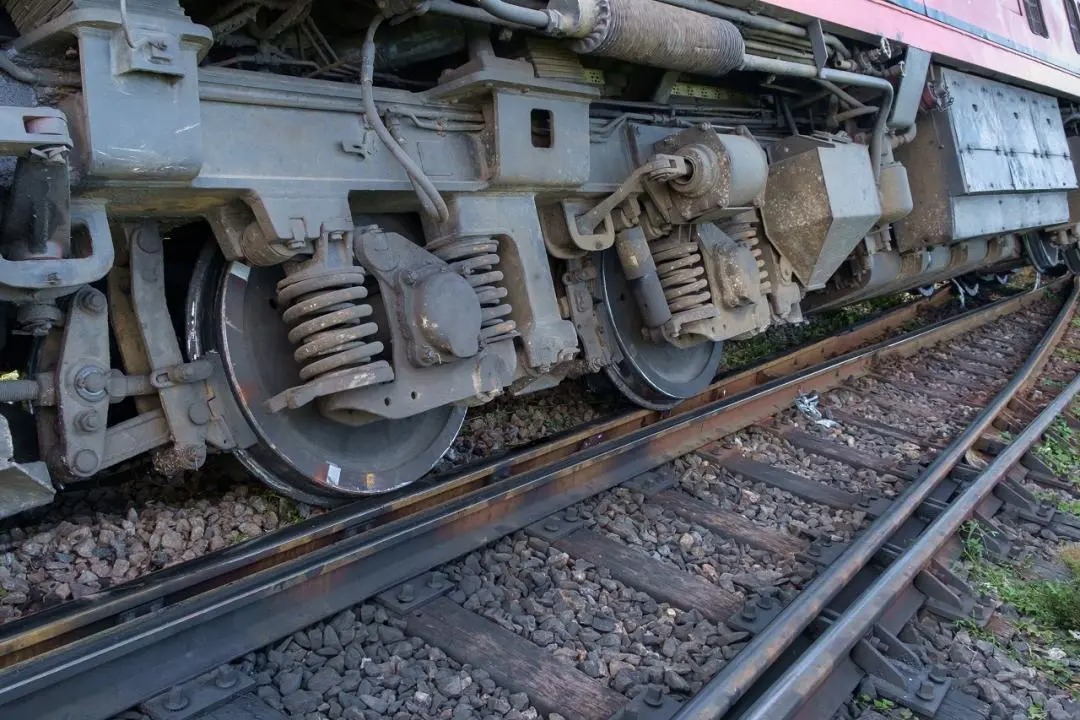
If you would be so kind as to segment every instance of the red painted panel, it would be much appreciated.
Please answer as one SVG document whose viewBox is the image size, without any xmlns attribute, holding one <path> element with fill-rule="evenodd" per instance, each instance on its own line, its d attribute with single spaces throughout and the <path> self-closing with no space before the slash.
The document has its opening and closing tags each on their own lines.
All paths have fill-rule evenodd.
<svg viewBox="0 0 1080 720">
<path fill-rule="evenodd" d="M 1071 40 L 1063 0 L 1041 0 L 1050 36 L 1042 39 L 1031 32 L 1018 0 L 897 0 L 905 6 L 884 0 L 769 0 L 765 4 L 810 18 L 817 17 L 832 26 L 889 38 L 927 50 L 962 67 L 976 68 L 991 76 L 1011 79 L 1080 100 L 1080 59 Z"/>
</svg>

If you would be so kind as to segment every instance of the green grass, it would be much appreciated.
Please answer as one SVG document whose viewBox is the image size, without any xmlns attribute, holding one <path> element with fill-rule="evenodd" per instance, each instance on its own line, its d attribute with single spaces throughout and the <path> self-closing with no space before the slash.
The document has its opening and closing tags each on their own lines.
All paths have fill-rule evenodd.
<svg viewBox="0 0 1080 720">
<path fill-rule="evenodd" d="M 916 296 L 905 292 L 868 300 L 846 307 L 811 316 L 806 323 L 799 325 L 774 325 L 764 332 L 745 340 L 729 341 L 725 343 L 725 371 L 747 367 L 771 357 L 783 350 L 815 342 L 836 335 L 869 318 L 913 301 Z"/>
<path fill-rule="evenodd" d="M 1023 575 L 1023 568 L 1012 564 L 999 564 L 988 561 L 985 550 L 985 530 L 977 522 L 965 523 L 961 533 L 964 559 L 970 566 L 969 580 L 979 589 L 1014 607 L 1022 619 L 1015 625 L 1019 632 L 1036 642 L 1029 643 L 1029 651 L 1022 656 L 1011 648 L 1006 649 L 1016 660 L 1040 671 L 1052 682 L 1075 693 L 1078 689 L 1072 669 L 1065 663 L 1038 651 L 1035 646 L 1063 648 L 1069 656 L 1080 652 L 1075 633 L 1080 632 L 1080 546 L 1067 547 L 1061 551 L 1060 558 L 1069 570 L 1069 578 L 1064 580 L 1027 579 Z M 959 624 L 975 638 L 998 644 L 997 638 L 968 620 Z"/>
<path fill-rule="evenodd" d="M 1054 473 L 1067 478 L 1080 478 L 1080 439 L 1075 431 L 1063 419 L 1058 419 L 1052 425 L 1035 451 L 1036 456 L 1046 464 Z"/>
</svg>

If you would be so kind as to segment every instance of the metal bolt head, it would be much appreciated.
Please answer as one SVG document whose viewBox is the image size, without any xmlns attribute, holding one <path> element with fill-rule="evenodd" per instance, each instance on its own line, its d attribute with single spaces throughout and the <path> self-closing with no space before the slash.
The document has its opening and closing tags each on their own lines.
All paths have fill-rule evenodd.
<svg viewBox="0 0 1080 720">
<path fill-rule="evenodd" d="M 196 425 L 204 425 L 210 422 L 211 416 L 210 408 L 206 402 L 200 400 L 191 404 L 188 409 L 188 416 L 190 421 Z"/>
<path fill-rule="evenodd" d="M 92 366 L 85 366 L 79 370 L 76 375 L 75 384 L 76 389 L 82 397 L 88 400 L 98 400 L 103 398 L 107 388 L 108 376 L 106 372 L 100 368 Z"/>
<path fill-rule="evenodd" d="M 917 696 L 921 699 L 931 701 L 934 697 L 934 684 L 927 682 L 922 682 L 917 692 Z"/>
<path fill-rule="evenodd" d="M 97 470 L 100 464 L 99 458 L 94 451 L 87 449 L 83 449 L 78 451 L 72 459 L 71 467 L 76 472 L 83 475 L 88 475 Z"/>
<path fill-rule="evenodd" d="M 174 712 L 182 710 L 190 704 L 190 701 L 183 692 L 182 688 L 178 686 L 173 686 L 169 691 L 164 703 L 165 709 Z"/>
<path fill-rule="evenodd" d="M 643 701 L 647 706 L 656 708 L 661 706 L 663 702 L 663 698 L 661 688 L 655 685 L 649 685 L 646 689 L 644 696 Z"/>
<path fill-rule="evenodd" d="M 416 284 L 418 280 L 418 277 L 415 271 L 408 270 L 403 272 L 401 277 L 404 284 L 408 286 L 412 286 Z"/>
<path fill-rule="evenodd" d="M 756 606 L 752 604 L 748 604 L 743 607 L 741 613 L 741 617 L 745 620 L 754 620 L 758 614 Z"/>
<path fill-rule="evenodd" d="M 81 431 L 87 433 L 94 433 L 101 429 L 102 423 L 101 414 L 93 410 L 81 412 L 76 418 L 75 423 L 76 427 Z"/>
<path fill-rule="evenodd" d="M 93 314 L 99 314 L 107 311 L 107 301 L 103 293 L 91 288 L 86 288 L 79 296 L 79 305 L 86 311 Z"/>
<path fill-rule="evenodd" d="M 227 664 L 219 667 L 215 672 L 214 683 L 218 688 L 226 689 L 235 686 L 238 680 L 237 674 L 232 665 Z"/>
<path fill-rule="evenodd" d="M 136 245 L 144 252 L 151 254 L 155 254 L 161 251 L 162 247 L 162 241 L 160 236 L 156 231 L 139 228 L 135 234 Z"/>
<path fill-rule="evenodd" d="M 442 590 L 446 585 L 446 581 L 440 573 L 432 573 L 429 578 L 427 583 L 428 587 L 434 590 Z"/>
<path fill-rule="evenodd" d="M 761 608 L 767 610 L 773 608 L 773 601 L 771 597 L 767 596 L 759 596 L 757 600 L 757 605 Z"/>
<path fill-rule="evenodd" d="M 400 587 L 397 597 L 398 601 L 404 603 L 412 602 L 415 598 L 415 594 L 413 586 L 409 582 Z"/>
<path fill-rule="evenodd" d="M 560 526 L 558 522 L 553 520 L 548 520 L 550 521 L 545 522 L 543 526 L 544 530 L 551 532 L 555 532 L 559 530 Z"/>
<path fill-rule="evenodd" d="M 932 667 L 929 672 L 928 676 L 931 681 L 938 684 L 942 684 L 946 681 L 947 677 L 944 671 L 938 667 Z"/>
<path fill-rule="evenodd" d="M 819 557 L 821 554 L 821 550 L 818 543 L 815 542 L 807 547 L 806 554 L 812 557 Z"/>
<path fill-rule="evenodd" d="M 568 522 L 575 522 L 579 519 L 579 515 L 576 508 L 568 508 L 564 513 L 564 519 Z"/>
</svg>

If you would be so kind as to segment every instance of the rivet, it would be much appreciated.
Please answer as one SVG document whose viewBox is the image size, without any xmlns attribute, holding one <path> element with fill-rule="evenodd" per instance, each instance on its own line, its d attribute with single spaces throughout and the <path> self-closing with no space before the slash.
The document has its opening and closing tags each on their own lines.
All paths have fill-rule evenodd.
<svg viewBox="0 0 1080 720">
<path fill-rule="evenodd" d="M 94 451 L 87 449 L 82 449 L 76 453 L 73 459 L 73 469 L 82 474 L 89 474 L 95 471 L 99 466 L 99 460 L 97 455 Z"/>
<path fill-rule="evenodd" d="M 191 703 L 179 686 L 173 686 L 169 691 L 164 703 L 165 709 L 174 712 L 181 711 Z"/>
<path fill-rule="evenodd" d="M 397 595 L 398 601 L 404 603 L 412 602 L 415 598 L 414 588 L 411 584 L 407 583 L 402 585 Z"/>
</svg>

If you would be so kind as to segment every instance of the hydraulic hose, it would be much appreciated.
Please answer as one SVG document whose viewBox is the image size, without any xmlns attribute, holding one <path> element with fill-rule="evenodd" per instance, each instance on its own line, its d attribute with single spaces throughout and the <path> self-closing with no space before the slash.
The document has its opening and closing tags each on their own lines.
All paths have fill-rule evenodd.
<svg viewBox="0 0 1080 720">
<path fill-rule="evenodd" d="M 520 25 L 541 30 L 547 29 L 550 22 L 550 16 L 548 12 L 519 6 L 500 0 L 475 0 L 477 5 L 487 12 L 497 18 Z"/>
<path fill-rule="evenodd" d="M 375 49 L 374 36 L 385 17 L 380 15 L 376 17 L 368 27 L 362 46 L 361 91 L 365 115 L 382 143 L 402 166 L 410 178 L 422 207 L 425 213 L 441 222 L 446 222 L 449 218 L 449 210 L 435 185 L 395 139 L 380 116 L 374 100 L 373 81 L 375 58 Z"/>
</svg>

